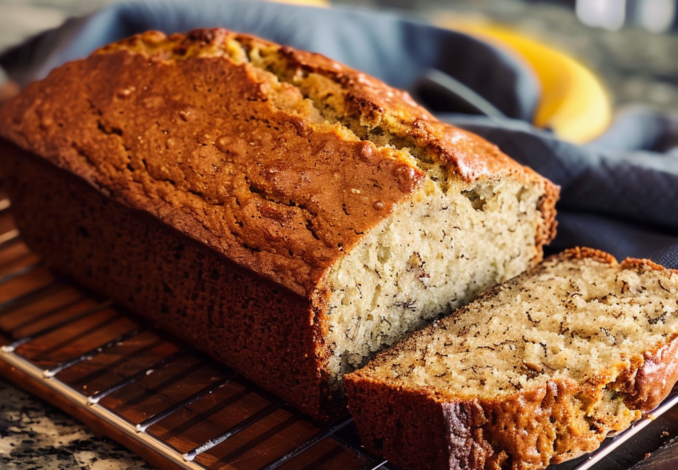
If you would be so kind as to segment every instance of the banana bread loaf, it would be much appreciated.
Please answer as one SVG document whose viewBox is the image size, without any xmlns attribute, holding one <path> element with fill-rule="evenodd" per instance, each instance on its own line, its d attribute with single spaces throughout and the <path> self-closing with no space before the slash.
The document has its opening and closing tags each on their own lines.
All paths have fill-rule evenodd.
<svg viewBox="0 0 678 470">
<path fill-rule="evenodd" d="M 530 271 L 487 292 L 466 307 L 416 333 L 373 360 L 365 368 L 344 377 L 350 410 L 356 421 L 365 447 L 409 469 L 430 469 L 537 470 L 596 449 L 607 434 L 622 430 L 664 400 L 678 378 L 678 274 L 646 260 L 627 259 L 619 265 L 612 256 L 591 249 L 573 249 L 551 258 Z"/>
<path fill-rule="evenodd" d="M 30 86 L 0 110 L 3 157 L 18 225 L 27 243 L 51 265 L 185 339 L 317 418 L 327 418 L 341 408 L 341 376 L 366 362 L 374 353 L 430 320 L 469 301 L 480 291 L 517 275 L 542 259 L 542 246 L 554 237 L 557 187 L 476 136 L 437 121 L 405 93 L 326 58 L 220 29 L 170 35 L 151 31 L 107 46 L 85 59 L 68 63 Z"/>
</svg>

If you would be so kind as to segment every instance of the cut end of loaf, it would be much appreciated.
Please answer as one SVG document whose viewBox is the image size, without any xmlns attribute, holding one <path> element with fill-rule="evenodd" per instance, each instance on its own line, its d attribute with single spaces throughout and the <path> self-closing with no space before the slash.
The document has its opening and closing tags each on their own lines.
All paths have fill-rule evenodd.
<svg viewBox="0 0 678 470">
<path fill-rule="evenodd" d="M 470 185 L 460 181 L 450 185 L 444 190 L 434 184 L 429 187 L 428 193 L 404 204 L 365 237 L 363 241 L 334 266 L 328 277 L 327 284 L 332 291 L 326 318 L 329 328 L 328 341 L 332 355 L 329 364 L 331 372 L 340 379 L 342 375 L 364 365 L 374 353 L 404 338 L 406 334 L 467 303 L 483 290 L 514 277 L 527 269 L 541 256 L 541 247 L 535 246 L 537 203 L 541 193 L 539 189 L 508 180 L 495 181 L 480 181 Z"/>
<path fill-rule="evenodd" d="M 417 420 L 400 401 L 407 394 L 421 397 L 437 411 L 439 420 L 458 419 L 473 410 L 474 423 L 467 423 L 468 432 L 476 433 L 474 442 L 484 449 L 484 461 L 503 454 L 509 468 L 542 468 L 595 449 L 609 433 L 623 430 L 664 398 L 678 377 L 675 371 L 678 330 L 678 274 L 645 260 L 627 260 L 619 265 L 610 255 L 593 250 L 575 249 L 549 259 L 536 268 L 485 293 L 473 303 L 412 336 L 345 379 L 349 393 L 349 405 L 369 446 L 400 463 L 413 464 L 393 446 L 393 439 L 403 439 L 384 427 L 384 407 L 399 407 L 389 422 L 394 429 L 407 429 Z M 485 468 L 453 446 L 450 458 L 465 461 L 469 468 Z M 447 433 L 443 424 L 434 432 Z"/>
</svg>

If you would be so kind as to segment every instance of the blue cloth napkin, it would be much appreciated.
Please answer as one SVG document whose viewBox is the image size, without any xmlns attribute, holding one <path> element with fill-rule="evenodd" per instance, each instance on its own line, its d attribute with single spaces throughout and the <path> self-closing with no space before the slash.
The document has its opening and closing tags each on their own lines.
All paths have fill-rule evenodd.
<svg viewBox="0 0 678 470">
<path fill-rule="evenodd" d="M 115 4 L 86 17 L 70 20 L 60 28 L 42 34 L 0 55 L 0 64 L 12 78 L 24 85 L 45 76 L 51 69 L 71 60 L 86 56 L 94 49 L 121 38 L 150 29 L 172 32 L 184 32 L 194 28 L 218 26 L 250 33 L 298 48 L 318 52 L 377 77 L 396 87 L 409 89 L 443 120 L 475 132 L 493 142 L 514 159 L 531 167 L 563 188 L 558 208 L 559 234 L 548 250 L 552 252 L 575 246 L 588 246 L 608 251 L 618 258 L 646 257 L 678 270 L 678 153 L 661 146 L 671 138 L 669 117 L 641 110 L 629 113 L 615 123 L 605 135 L 587 146 L 579 146 L 560 141 L 549 132 L 536 129 L 529 125 L 539 98 L 539 86 L 532 73 L 510 55 L 491 45 L 457 32 L 437 28 L 412 18 L 352 8 L 319 9 L 245 0 L 146 0 Z M 428 86 L 426 79 L 432 70 L 444 74 L 455 86 Z M 460 113 L 491 109 L 493 118 Z"/>
</svg>

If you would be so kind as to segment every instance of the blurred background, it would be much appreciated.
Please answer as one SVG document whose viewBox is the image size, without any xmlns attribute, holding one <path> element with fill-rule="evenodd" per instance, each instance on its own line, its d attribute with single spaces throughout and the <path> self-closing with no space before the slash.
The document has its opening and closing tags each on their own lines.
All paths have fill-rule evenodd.
<svg viewBox="0 0 678 470">
<path fill-rule="evenodd" d="M 615 112 L 636 108 L 640 105 L 647 110 L 674 112 L 678 107 L 678 0 L 333 0 L 332 4 L 360 8 L 370 8 L 405 13 L 445 27 L 463 30 L 501 44 L 526 61 L 538 77 L 542 86 L 542 101 L 537 110 L 533 124 L 553 130 L 558 137 L 577 143 L 587 143 L 599 136 L 609 127 Z M 0 51 L 12 46 L 41 31 L 58 26 L 68 17 L 85 15 L 116 0 L 0 0 Z M 6 75 L 0 70 L 0 100 L 16 91 L 16 87 L 7 86 Z M 288 0 L 289 3 L 328 4 L 328 0 Z"/>
<path fill-rule="evenodd" d="M 360 8 L 368 7 L 404 11 L 443 25 L 469 21 L 475 24 L 492 22 L 510 26 L 523 35 L 569 54 L 599 76 L 616 108 L 638 103 L 659 110 L 678 110 L 678 0 L 445 0 L 333 0 L 332 4 L 345 4 Z M 58 26 L 69 16 L 84 15 L 115 0 L 0 0 L 0 51 L 42 30 Z M 5 80 L 0 72 L 0 81 Z"/>
</svg>

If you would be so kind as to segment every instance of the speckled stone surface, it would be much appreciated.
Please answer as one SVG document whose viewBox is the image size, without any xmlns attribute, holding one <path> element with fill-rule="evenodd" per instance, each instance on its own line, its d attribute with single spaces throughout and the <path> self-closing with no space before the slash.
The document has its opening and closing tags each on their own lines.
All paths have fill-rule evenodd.
<svg viewBox="0 0 678 470">
<path fill-rule="evenodd" d="M 0 378 L 0 469 L 7 470 L 123 470 L 152 469 L 143 460 L 109 439 L 95 435 L 76 420 L 41 400 L 32 396 L 9 383 L 4 378 Z"/>
</svg>

